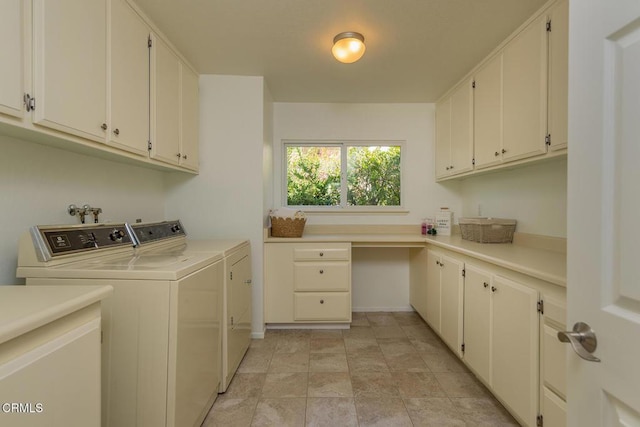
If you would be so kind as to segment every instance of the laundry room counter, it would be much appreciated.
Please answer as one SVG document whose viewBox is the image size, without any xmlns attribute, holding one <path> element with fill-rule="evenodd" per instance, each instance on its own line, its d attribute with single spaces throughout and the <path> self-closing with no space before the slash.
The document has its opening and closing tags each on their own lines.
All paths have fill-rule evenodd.
<svg viewBox="0 0 640 427">
<path fill-rule="evenodd" d="M 0 286 L 0 344 L 50 323 L 102 300 L 111 294 L 113 290 L 110 286 L 17 286 Z"/>
</svg>

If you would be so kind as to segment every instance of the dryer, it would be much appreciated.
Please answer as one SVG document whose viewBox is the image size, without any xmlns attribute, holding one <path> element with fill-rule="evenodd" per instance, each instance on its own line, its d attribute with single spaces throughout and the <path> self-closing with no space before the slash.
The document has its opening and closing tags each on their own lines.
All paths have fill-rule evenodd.
<svg viewBox="0 0 640 427">
<path fill-rule="evenodd" d="M 224 261 L 224 277 L 222 291 L 222 350 L 219 393 L 225 392 L 249 347 L 251 340 L 252 314 L 252 285 L 251 250 L 249 241 L 245 239 L 195 239 L 187 237 L 187 233 L 180 220 L 133 224 L 128 225 L 135 244 L 137 253 L 156 253 L 181 254 L 204 253 L 220 253 Z"/>
<path fill-rule="evenodd" d="M 103 303 L 102 392 L 102 425 L 116 427 L 200 426 L 216 398 L 220 382 L 221 360 L 222 287 L 224 267 L 221 252 L 181 253 L 177 252 L 147 253 L 134 251 L 130 231 L 124 224 L 92 224 L 77 226 L 36 226 L 20 240 L 17 276 L 26 278 L 27 285 L 111 285 L 115 292 Z"/>
</svg>

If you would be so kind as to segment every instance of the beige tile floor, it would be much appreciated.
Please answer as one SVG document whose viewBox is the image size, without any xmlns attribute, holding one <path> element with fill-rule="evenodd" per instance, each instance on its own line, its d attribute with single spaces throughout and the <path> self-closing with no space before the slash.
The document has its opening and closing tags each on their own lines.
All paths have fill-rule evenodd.
<svg viewBox="0 0 640 427">
<path fill-rule="evenodd" d="M 518 426 L 518 424 L 442 342 L 417 314 L 408 312 L 377 313 L 353 313 L 353 321 L 349 330 L 267 330 L 264 339 L 253 341 L 226 393 L 220 395 L 203 423 L 203 427 L 222 426 L 330 426 Z"/>
</svg>

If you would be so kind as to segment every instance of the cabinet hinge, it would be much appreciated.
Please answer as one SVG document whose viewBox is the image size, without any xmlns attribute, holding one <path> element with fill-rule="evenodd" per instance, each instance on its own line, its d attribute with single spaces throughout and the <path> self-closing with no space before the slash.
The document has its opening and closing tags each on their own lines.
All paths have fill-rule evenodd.
<svg viewBox="0 0 640 427">
<path fill-rule="evenodd" d="M 461 345 L 461 352 L 464 353 L 465 351 L 465 345 L 463 342 Z"/>
<path fill-rule="evenodd" d="M 472 158 L 472 165 L 475 165 L 475 158 Z"/>
<path fill-rule="evenodd" d="M 543 427 L 543 415 L 538 415 L 536 418 L 536 426 L 539 427 Z"/>
<path fill-rule="evenodd" d="M 472 88 L 476 89 L 474 88 L 476 88 L 476 84 L 475 80 L 473 81 L 472 82 Z"/>
<path fill-rule="evenodd" d="M 148 147 L 147 145 L 148 151 L 150 151 L 152 150 L 152 142 L 150 141 L 148 141 Z"/>
<path fill-rule="evenodd" d="M 230 280 L 233 280 L 233 272 L 230 272 Z"/>
<path fill-rule="evenodd" d="M 231 325 L 234 325 L 234 318 L 235 317 L 231 316 L 230 321 Z"/>
<path fill-rule="evenodd" d="M 24 104 L 27 112 L 28 112 L 32 111 L 36 109 L 36 102 L 35 98 L 32 98 L 29 94 L 25 93 L 23 97 Z"/>
<path fill-rule="evenodd" d="M 546 26 L 546 30 L 547 32 L 551 32 L 551 21 L 549 21 L 551 20 L 547 21 Z"/>
<path fill-rule="evenodd" d="M 541 313 L 539 314 L 544 314 L 544 302 L 545 301 L 541 300 L 537 302 L 537 311 Z"/>
<path fill-rule="evenodd" d="M 152 46 L 152 39 L 150 35 L 148 37 L 148 48 L 151 48 Z"/>
<path fill-rule="evenodd" d="M 101 329 L 100 338 L 100 342 L 102 345 L 103 341 L 103 332 Z"/>
<path fill-rule="evenodd" d="M 466 277 L 466 270 L 463 268 L 461 272 L 462 276 L 462 277 Z"/>
<path fill-rule="evenodd" d="M 548 133 L 545 137 L 545 144 L 550 146 L 551 144 L 551 135 L 549 134 Z"/>
</svg>

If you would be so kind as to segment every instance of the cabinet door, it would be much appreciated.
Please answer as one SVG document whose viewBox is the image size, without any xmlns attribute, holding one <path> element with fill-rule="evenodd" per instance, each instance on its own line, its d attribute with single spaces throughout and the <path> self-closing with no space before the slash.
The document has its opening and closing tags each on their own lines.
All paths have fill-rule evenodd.
<svg viewBox="0 0 640 427">
<path fill-rule="evenodd" d="M 167 163 L 177 165 L 180 159 L 179 147 L 180 139 L 179 119 L 180 115 L 180 64 L 179 59 L 162 40 L 158 38 L 152 33 L 151 37 L 152 41 L 151 62 L 152 66 L 151 75 L 152 86 L 151 101 L 151 118 L 152 144 L 151 157 Z"/>
<path fill-rule="evenodd" d="M 567 147 L 568 137 L 567 127 L 568 121 L 568 33 L 569 11 L 568 0 L 562 0 L 552 7 L 549 16 L 550 27 L 549 38 L 549 80 L 548 109 L 548 132 L 550 136 L 550 150 L 557 150 Z"/>
<path fill-rule="evenodd" d="M 458 174 L 472 170 L 473 166 L 472 162 L 473 158 L 473 94 L 472 81 L 466 81 L 451 95 L 451 161 L 449 166 L 451 175 Z"/>
<path fill-rule="evenodd" d="M 449 175 L 449 168 L 451 161 L 451 154 L 450 150 L 451 144 L 451 98 L 448 98 L 436 105 L 436 137 L 435 158 L 436 178 L 440 178 Z"/>
<path fill-rule="evenodd" d="M 441 279 L 441 258 L 439 254 L 431 250 L 427 250 L 427 275 L 426 298 L 426 320 L 433 330 L 439 333 L 440 329 L 441 303 L 441 291 L 440 287 Z"/>
<path fill-rule="evenodd" d="M 231 262 L 227 292 L 227 308 L 226 312 L 227 318 L 227 341 L 226 346 L 227 356 L 223 374 L 223 381 L 227 382 L 231 380 L 250 344 L 251 339 L 252 307 L 252 276 L 250 251 L 247 247 L 241 254 L 227 261 Z"/>
<path fill-rule="evenodd" d="M 440 332 L 443 339 L 448 346 L 457 354 L 461 356 L 462 333 L 463 329 L 462 319 L 463 309 L 463 273 L 464 263 L 454 258 L 444 255 L 441 259 L 441 317 Z"/>
<path fill-rule="evenodd" d="M 0 80 L 0 113 L 20 118 L 24 115 L 23 103 L 24 83 L 24 59 L 23 55 L 24 47 L 24 13 L 22 0 L 3 0 L 0 4 L 0 68 L 2 76 Z"/>
<path fill-rule="evenodd" d="M 496 394 L 528 425 L 535 425 L 538 405 L 538 387 L 539 325 L 537 308 L 538 294 L 535 290 L 500 276 L 494 276 L 492 287 L 492 345 L 491 349 L 492 359 L 491 385 Z"/>
<path fill-rule="evenodd" d="M 148 153 L 147 145 L 149 138 L 149 52 L 148 45 L 149 29 L 133 9 L 122 0 L 111 0 L 110 18 L 110 125 L 108 143 L 117 147 L 147 157 Z"/>
<path fill-rule="evenodd" d="M 33 0 L 34 42 L 34 94 L 36 101 L 34 120 L 36 124 L 97 141 L 105 142 L 107 117 L 106 110 L 107 72 L 106 59 L 106 0 L 65 0 L 61 1 Z"/>
<path fill-rule="evenodd" d="M 479 169 L 501 163 L 502 135 L 502 54 L 498 54 L 486 63 L 475 75 L 474 104 L 474 148 L 475 168 Z"/>
<path fill-rule="evenodd" d="M 265 243 L 264 248 L 264 311 L 265 323 L 290 323 L 294 321 L 294 286 L 293 255 L 294 249 L 292 245 L 279 243 Z"/>
<path fill-rule="evenodd" d="M 464 359 L 480 378 L 490 385 L 490 370 L 491 350 L 490 343 L 491 293 L 490 288 L 492 284 L 490 273 L 468 264 L 465 265 L 464 301 L 464 342 L 465 346 Z"/>
<path fill-rule="evenodd" d="M 181 157 L 180 164 L 185 167 L 197 171 L 199 164 L 199 77 L 185 65 L 181 63 L 181 96 L 180 149 Z"/>
<path fill-rule="evenodd" d="M 510 161 L 547 153 L 545 144 L 547 112 L 546 106 L 547 100 L 547 45 L 546 16 L 541 16 L 521 32 L 504 48 L 503 56 L 503 161 Z"/>
</svg>

